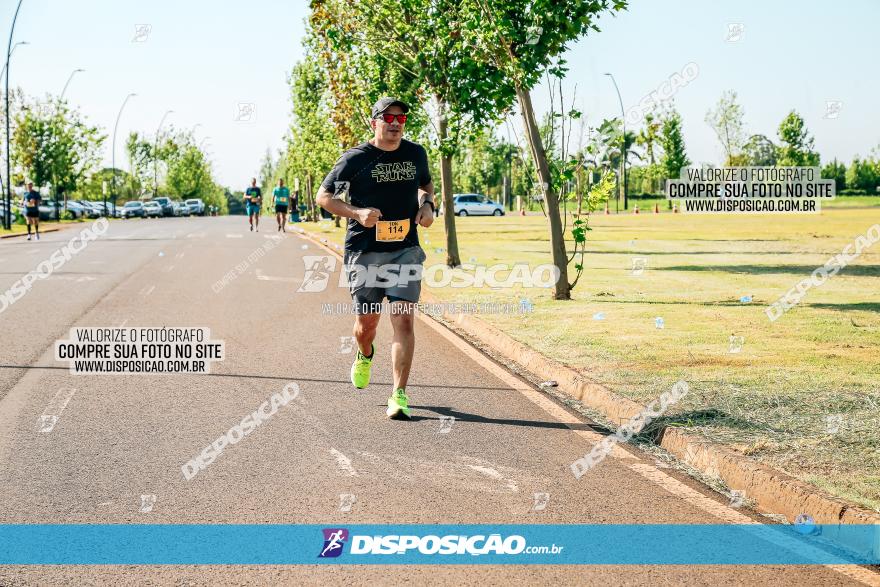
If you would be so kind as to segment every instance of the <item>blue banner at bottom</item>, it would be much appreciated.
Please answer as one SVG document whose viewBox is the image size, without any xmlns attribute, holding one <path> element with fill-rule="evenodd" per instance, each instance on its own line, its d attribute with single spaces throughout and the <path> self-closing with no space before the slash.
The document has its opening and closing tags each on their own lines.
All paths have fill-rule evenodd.
<svg viewBox="0 0 880 587">
<path fill-rule="evenodd" d="M 880 564 L 880 527 L 872 525 L 613 525 L 157 525 L 0 525 L 0 564 L 128 565 L 147 564 L 193 565 L 396 564 L 426 564 L 701 565 Z"/>
</svg>

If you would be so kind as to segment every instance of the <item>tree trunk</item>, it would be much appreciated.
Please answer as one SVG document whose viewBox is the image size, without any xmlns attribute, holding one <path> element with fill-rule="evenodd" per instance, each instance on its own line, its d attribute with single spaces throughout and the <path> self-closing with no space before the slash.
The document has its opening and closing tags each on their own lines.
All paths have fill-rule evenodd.
<svg viewBox="0 0 880 587">
<path fill-rule="evenodd" d="M 312 191 L 312 177 L 309 172 L 306 177 L 306 193 L 308 210 L 308 214 L 307 221 L 313 222 L 317 222 L 317 218 L 316 213 L 315 204 Z"/>
<path fill-rule="evenodd" d="M 578 159 L 579 165 L 576 174 L 576 182 L 577 210 L 576 214 L 579 219 L 582 213 L 582 205 L 584 192 L 583 179 L 584 172 L 583 165 L 583 154 L 579 152 Z"/>
<path fill-rule="evenodd" d="M 461 265 L 456 232 L 452 182 L 452 157 L 448 155 L 443 155 L 441 149 L 441 162 L 440 166 L 442 202 L 444 214 L 444 226 L 446 235 L 447 253 L 447 266 L 454 267 Z M 447 120 L 441 114 L 438 118 L 438 135 L 442 146 L 448 135 Z M 445 107 L 439 107 L 439 112 L 446 112 Z"/>
<path fill-rule="evenodd" d="M 553 293 L 554 299 L 561 300 L 571 299 L 567 270 L 567 256 L 557 195 L 553 189 L 548 162 L 536 121 L 529 91 L 517 86 L 516 91 L 526 133 L 529 142 L 543 192 L 549 224 L 553 264 L 559 269 L 560 276 Z"/>
</svg>

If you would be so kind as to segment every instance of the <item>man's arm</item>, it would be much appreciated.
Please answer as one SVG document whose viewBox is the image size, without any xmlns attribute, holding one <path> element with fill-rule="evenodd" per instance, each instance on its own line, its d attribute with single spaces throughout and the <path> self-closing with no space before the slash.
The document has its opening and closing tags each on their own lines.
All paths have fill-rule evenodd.
<svg viewBox="0 0 880 587">
<path fill-rule="evenodd" d="M 354 219 L 367 228 L 373 227 L 381 216 L 381 211 L 375 208 L 361 208 L 353 206 L 340 199 L 334 198 L 333 193 L 322 186 L 317 195 L 316 200 L 317 204 L 332 214 L 337 216 Z"/>
<path fill-rule="evenodd" d="M 432 225 L 434 218 L 434 211 L 436 206 L 434 198 L 434 187 L 432 181 L 424 186 L 420 187 L 418 192 L 419 196 L 419 202 L 420 206 L 415 219 L 416 224 L 420 225 L 427 228 Z"/>
</svg>

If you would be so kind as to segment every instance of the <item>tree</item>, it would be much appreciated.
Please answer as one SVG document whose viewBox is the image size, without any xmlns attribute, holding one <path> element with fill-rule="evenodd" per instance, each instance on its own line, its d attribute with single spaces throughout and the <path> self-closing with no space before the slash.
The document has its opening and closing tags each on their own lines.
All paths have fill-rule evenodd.
<svg viewBox="0 0 880 587">
<path fill-rule="evenodd" d="M 778 161 L 778 166 L 818 166 L 820 162 L 819 154 L 813 151 L 813 139 L 806 128 L 804 119 L 796 111 L 792 110 L 781 123 L 778 130 L 780 142 Z"/>
<path fill-rule="evenodd" d="M 453 159 L 461 144 L 470 134 L 495 121 L 513 100 L 512 88 L 503 82 L 502 72 L 495 66 L 479 60 L 465 35 L 466 27 L 462 28 L 464 2 L 460 0 L 391 0 L 380 3 L 363 0 L 355 0 L 345 12 L 351 20 L 340 30 L 350 36 L 351 45 L 357 47 L 387 78 L 402 80 L 401 87 L 413 90 L 418 102 L 430 108 L 434 133 L 440 156 L 440 178 L 447 246 L 447 265 L 460 266 L 453 202 Z"/>
<path fill-rule="evenodd" d="M 737 95 L 735 91 L 731 90 L 723 93 L 714 111 L 710 110 L 706 113 L 705 121 L 715 132 L 722 146 L 725 156 L 725 165 L 734 165 L 740 163 L 736 159 L 741 153 L 745 139 L 743 118 L 744 114 L 742 108 L 737 102 Z"/>
<path fill-rule="evenodd" d="M 861 160 L 857 155 L 846 172 L 846 184 L 849 189 L 858 190 L 864 190 L 865 193 L 873 195 L 877 192 L 877 186 L 880 185 L 880 175 L 877 170 L 877 162 L 871 159 Z"/>
<path fill-rule="evenodd" d="M 36 186 L 52 184 L 56 192 L 56 196 L 74 191 L 95 168 L 100 161 L 100 149 L 106 137 L 98 127 L 89 125 L 78 111 L 70 109 L 65 102 L 47 100 L 43 102 L 36 101 L 19 111 L 12 142 L 13 160 Z"/>
<path fill-rule="evenodd" d="M 659 143 L 660 139 L 661 121 L 652 113 L 647 113 L 644 119 L 645 126 L 639 133 L 635 141 L 645 149 L 648 166 L 645 172 L 649 183 L 648 193 L 653 194 L 657 192 L 655 181 L 659 178 L 660 173 L 655 154 L 655 149 L 661 150 Z"/>
<path fill-rule="evenodd" d="M 846 179 L 847 173 L 847 167 L 835 158 L 835 159 L 827 164 L 822 168 L 821 175 L 823 179 L 835 179 L 836 192 L 839 193 L 847 187 Z"/>
<path fill-rule="evenodd" d="M 596 21 L 601 14 L 609 10 L 618 11 L 626 7 L 625 0 L 536 0 L 526 6 L 515 0 L 463 0 L 456 18 L 460 19 L 462 37 L 487 65 L 492 65 L 503 73 L 506 83 L 513 88 L 547 208 L 552 257 L 560 276 L 553 293 L 554 299 L 570 299 L 571 284 L 568 279 L 568 259 L 558 196 L 532 104 L 531 91 L 546 71 L 559 77 L 565 73 L 565 62 L 560 58 L 569 43 L 592 31 L 599 31 Z M 480 78 L 478 87 L 486 91 L 491 91 L 489 78 Z"/>
<path fill-rule="evenodd" d="M 776 166 L 777 162 L 778 148 L 770 139 L 765 136 L 760 134 L 756 134 L 751 136 L 743 147 L 742 153 L 744 161 L 744 165 L 753 166 L 771 167 Z"/>
<path fill-rule="evenodd" d="M 661 163 L 665 177 L 669 179 L 678 179 L 681 173 L 681 169 L 688 166 L 691 162 L 687 156 L 682 131 L 680 114 L 671 106 L 663 115 L 661 119 L 661 130 L 660 141 L 663 152 Z"/>
<path fill-rule="evenodd" d="M 278 163 L 273 158 L 271 149 L 267 148 L 263 161 L 261 164 L 257 179 L 260 183 L 263 194 L 270 194 L 278 178 L 276 177 L 277 173 Z"/>
</svg>

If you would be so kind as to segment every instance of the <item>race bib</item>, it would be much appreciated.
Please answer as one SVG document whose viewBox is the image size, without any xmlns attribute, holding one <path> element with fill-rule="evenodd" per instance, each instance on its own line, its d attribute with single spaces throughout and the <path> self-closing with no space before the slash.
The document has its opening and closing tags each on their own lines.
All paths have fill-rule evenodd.
<svg viewBox="0 0 880 587">
<path fill-rule="evenodd" d="M 382 242 L 396 242 L 404 240 L 409 231 L 410 223 L 409 219 L 388 221 L 378 220 L 376 227 L 376 240 Z"/>
</svg>

